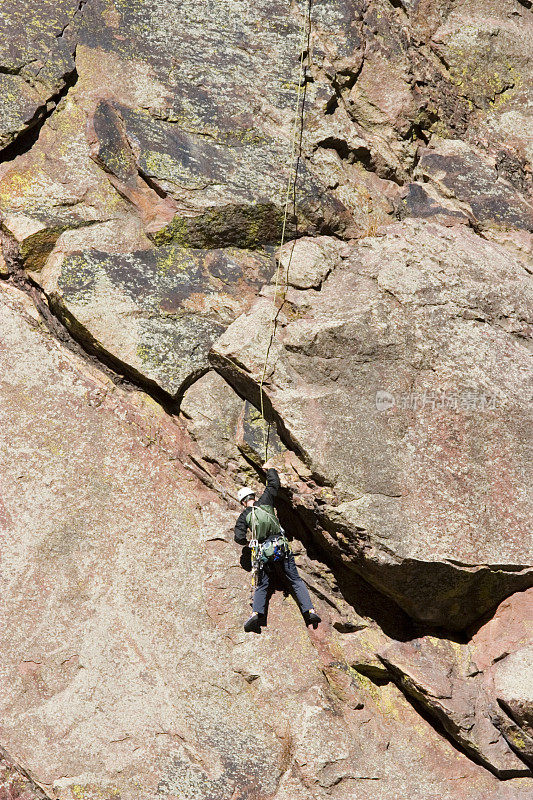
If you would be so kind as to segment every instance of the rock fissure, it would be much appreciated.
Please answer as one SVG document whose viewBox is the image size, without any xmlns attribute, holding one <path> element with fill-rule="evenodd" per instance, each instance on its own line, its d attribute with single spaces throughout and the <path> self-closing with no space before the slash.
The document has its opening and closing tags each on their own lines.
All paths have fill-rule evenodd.
<svg viewBox="0 0 533 800">
<path fill-rule="evenodd" d="M 78 73 L 76 67 L 63 76 L 63 87 L 47 99 L 36 110 L 32 118 L 26 123 L 22 132 L 18 133 L 8 145 L 0 149 L 0 164 L 13 161 L 18 157 L 30 151 L 37 143 L 42 130 L 46 122 L 56 110 L 63 99 L 67 97 L 70 90 L 76 85 L 78 78 Z"/>
<path fill-rule="evenodd" d="M 0 165 L 3 253 L 0 257 L 1 526 L 3 592 L 2 740 L 58 800 L 154 800 L 158 794 L 214 800 L 252 796 L 258 800 L 362 800 L 372 779 L 377 800 L 408 796 L 524 800 L 530 796 L 533 753 L 527 620 L 532 584 L 527 495 L 530 319 L 529 86 L 530 15 L 510 0 L 488 3 L 316 0 L 311 4 L 235 0 L 213 3 L 202 17 L 195 2 L 72 0 L 5 0 L 0 15 L 11 33 L 0 53 L 0 140 L 9 159 Z M 291 597 L 272 595 L 268 625 L 258 637 L 242 633 L 249 591 L 232 539 L 236 487 L 263 485 L 259 381 L 273 313 L 276 329 L 265 387 L 270 454 L 283 479 L 279 515 L 292 537 L 297 564 L 324 622 L 307 633 Z M 272 282 L 295 100 L 303 12 L 312 23 L 304 54 L 305 126 L 297 143 L 298 169 L 282 266 L 295 248 L 286 297 L 274 307 Z M 0 794 L 34 800 L 39 790 L 0 761 Z M 66 103 L 59 96 L 72 69 L 79 74 Z"/>
<path fill-rule="evenodd" d="M 74 14 L 68 22 L 64 26 L 59 34 L 57 34 L 56 38 L 63 38 L 68 29 L 73 25 L 83 12 L 84 8 L 90 0 L 80 0 Z"/>
<path fill-rule="evenodd" d="M 132 370 L 99 346 L 88 330 L 82 328 L 79 323 L 53 295 L 49 295 L 29 276 L 22 265 L 16 242 L 4 232 L 0 230 L 0 241 L 5 259 L 9 266 L 9 274 L 5 280 L 23 291 L 30 297 L 47 329 L 53 337 L 64 346 L 81 356 L 100 369 L 116 384 L 120 384 L 126 388 L 130 385 L 145 392 L 172 416 L 179 411 L 179 401 L 161 389 L 155 382 L 151 383 L 143 375 Z M 184 391 L 201 375 L 192 376 Z"/>
</svg>

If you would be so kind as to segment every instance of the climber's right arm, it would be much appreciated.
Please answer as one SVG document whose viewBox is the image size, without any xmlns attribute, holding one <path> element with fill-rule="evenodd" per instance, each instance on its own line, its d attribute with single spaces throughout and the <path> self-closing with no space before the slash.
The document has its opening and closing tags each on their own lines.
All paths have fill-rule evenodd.
<svg viewBox="0 0 533 800">
<path fill-rule="evenodd" d="M 278 493 L 280 488 L 280 481 L 278 473 L 273 467 L 266 470 L 266 486 L 265 490 L 257 502 L 258 505 L 274 505 L 274 500 Z"/>
</svg>

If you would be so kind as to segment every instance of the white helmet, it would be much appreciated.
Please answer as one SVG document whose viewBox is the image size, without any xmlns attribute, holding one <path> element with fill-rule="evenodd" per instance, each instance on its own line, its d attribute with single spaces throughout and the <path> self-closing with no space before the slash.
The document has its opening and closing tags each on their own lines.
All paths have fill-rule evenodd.
<svg viewBox="0 0 533 800">
<path fill-rule="evenodd" d="M 238 491 L 237 496 L 239 502 L 241 503 L 247 498 L 251 496 L 255 496 L 255 490 L 252 489 L 248 487 L 243 487 Z"/>
</svg>

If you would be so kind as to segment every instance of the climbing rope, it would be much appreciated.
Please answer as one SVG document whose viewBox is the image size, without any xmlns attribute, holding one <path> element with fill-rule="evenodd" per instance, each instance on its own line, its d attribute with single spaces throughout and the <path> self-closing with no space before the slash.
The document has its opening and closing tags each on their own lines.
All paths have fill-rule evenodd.
<svg viewBox="0 0 533 800">
<path fill-rule="evenodd" d="M 268 459 L 268 442 L 270 426 L 266 420 L 264 412 L 264 385 L 270 352 L 275 337 L 277 318 L 280 311 L 275 308 L 281 281 L 281 251 L 285 242 L 291 198 L 291 189 L 293 194 L 293 205 L 295 209 L 295 196 L 299 156 L 296 157 L 297 142 L 301 140 L 303 128 L 303 107 L 300 113 L 300 108 L 305 80 L 305 70 L 304 63 L 310 37 L 311 5 L 312 0 L 308 0 L 308 9 L 303 18 L 300 35 L 300 54 L 297 96 L 291 135 L 290 169 L 285 196 L 282 228 L 280 244 L 280 255 L 277 266 L 275 281 L 275 289 L 273 301 L 273 310 L 263 368 L 259 384 L 260 402 L 260 412 L 263 423 L 263 431 L 265 463 Z M 293 241 L 288 260 L 284 278 L 284 286 L 281 298 L 283 303 L 287 291 L 289 274 L 294 248 L 294 241 Z"/>
</svg>

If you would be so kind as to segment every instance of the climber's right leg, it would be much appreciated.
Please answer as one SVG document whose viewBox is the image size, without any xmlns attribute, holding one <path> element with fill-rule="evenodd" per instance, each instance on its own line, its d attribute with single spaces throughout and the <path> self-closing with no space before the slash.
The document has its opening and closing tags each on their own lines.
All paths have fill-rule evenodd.
<svg viewBox="0 0 533 800">
<path fill-rule="evenodd" d="M 248 619 L 244 625 L 245 632 L 260 632 L 261 623 L 264 619 L 270 582 L 270 576 L 266 569 L 262 568 L 259 573 L 258 578 L 258 582 L 254 592 L 253 603 L 253 611 L 252 616 Z"/>
</svg>

